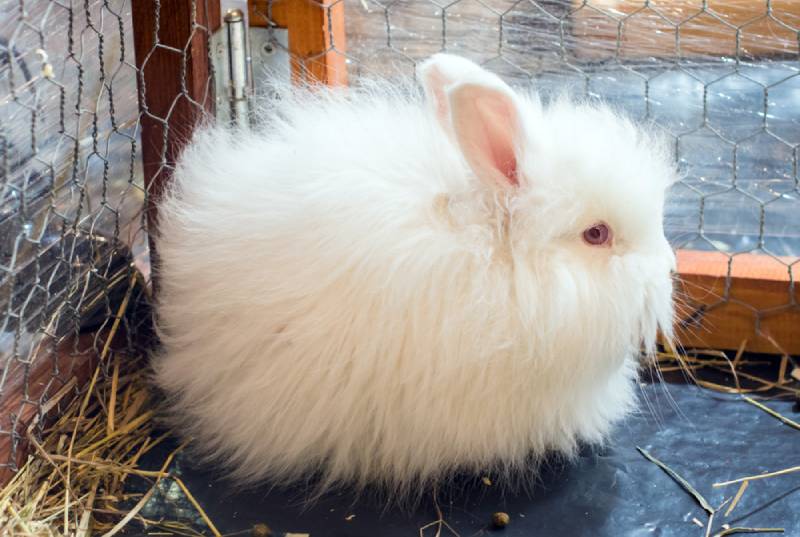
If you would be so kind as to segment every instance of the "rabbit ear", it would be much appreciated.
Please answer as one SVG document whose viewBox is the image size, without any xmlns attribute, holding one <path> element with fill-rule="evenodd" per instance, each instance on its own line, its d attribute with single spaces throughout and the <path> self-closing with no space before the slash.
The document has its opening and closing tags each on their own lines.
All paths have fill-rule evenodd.
<svg viewBox="0 0 800 537">
<path fill-rule="evenodd" d="M 449 135 L 453 135 L 450 118 L 450 106 L 447 94 L 448 88 L 458 83 L 469 79 L 473 80 L 493 76 L 476 64 L 464 58 L 449 54 L 440 53 L 433 56 L 417 67 L 417 76 L 424 89 L 426 100 L 440 124 Z"/>
<path fill-rule="evenodd" d="M 515 96 L 509 87 L 499 79 L 495 80 L 491 79 L 460 84 L 447 91 L 452 129 L 461 151 L 474 173 L 484 181 L 495 187 L 517 187 L 520 183 L 518 172 L 518 152 L 521 139 L 521 124 L 519 111 Z"/>
<path fill-rule="evenodd" d="M 498 77 L 470 61 L 460 57 L 447 54 L 437 54 L 419 66 L 417 73 L 425 92 L 426 98 L 442 128 L 459 146 L 471 168 L 477 176 L 494 187 L 518 186 L 516 146 L 518 142 L 520 128 L 519 115 L 513 91 Z"/>
</svg>

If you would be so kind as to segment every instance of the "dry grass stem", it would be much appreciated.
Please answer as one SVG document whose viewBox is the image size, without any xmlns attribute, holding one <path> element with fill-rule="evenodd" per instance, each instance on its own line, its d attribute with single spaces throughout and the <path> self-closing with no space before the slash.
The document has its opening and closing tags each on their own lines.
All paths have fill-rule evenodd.
<svg viewBox="0 0 800 537">
<path fill-rule="evenodd" d="M 715 514 L 713 511 L 709 514 L 705 530 L 704 537 L 711 537 L 711 531 L 714 520 L 714 516 Z"/>
<path fill-rule="evenodd" d="M 41 406 L 28 428 L 24 439 L 30 447 L 29 456 L 9 482 L 0 491 L 0 535 L 40 537 L 87 537 L 91 535 L 115 535 L 134 520 L 169 535 L 197 536 L 203 534 L 189 524 L 178 521 L 148 520 L 141 515 L 142 510 L 159 491 L 158 483 L 171 476 L 167 471 L 176 451 L 168 456 L 160 472 L 139 467 L 140 460 L 169 437 L 169 432 L 154 434 L 155 403 L 149 391 L 146 356 L 128 354 L 113 350 L 112 342 L 120 329 L 134 291 L 129 287 L 109 329 L 95 335 L 95 343 L 101 349 L 88 385 L 81 387 L 73 376 Z M 195 506 L 201 519 L 218 535 L 219 533 L 182 481 L 180 487 L 189 503 Z M 147 491 L 131 493 L 132 485 Z"/>
<path fill-rule="evenodd" d="M 713 537 L 723 537 L 729 535 L 738 534 L 771 533 L 784 533 L 785 529 L 783 528 L 774 528 L 740 527 L 730 527 L 724 528 L 719 532 L 715 533 Z"/>
<path fill-rule="evenodd" d="M 740 486 L 731 503 L 725 513 L 725 517 L 729 516 L 735 508 L 739 502 L 748 486 L 749 486 L 749 481 L 743 481 Z"/>
<path fill-rule="evenodd" d="M 119 382 L 120 358 L 121 357 L 117 356 L 115 358 L 111 384 L 111 392 L 109 398 L 107 424 L 108 424 L 107 433 L 109 436 L 114 433 L 115 425 L 115 414 L 117 394 Z"/>
<path fill-rule="evenodd" d="M 445 520 L 437 499 L 437 492 L 435 489 L 432 494 L 434 507 L 437 515 L 437 519 L 431 522 L 426 524 L 419 528 L 419 537 L 425 537 L 424 533 L 429 528 L 436 527 L 436 532 L 433 537 L 441 537 L 443 528 L 445 528 L 455 537 L 460 537 L 460 534 Z"/>
<path fill-rule="evenodd" d="M 690 484 L 686 480 L 664 463 L 654 457 L 648 452 L 642 448 L 637 446 L 636 449 L 647 459 L 658 466 L 696 500 L 696 501 L 710 516 L 716 511 L 703 496 Z"/>
<path fill-rule="evenodd" d="M 800 465 L 777 471 L 756 475 L 744 477 L 724 482 L 714 483 L 712 487 L 721 487 L 743 482 L 769 478 L 788 474 L 798 472 L 800 472 Z"/>
<path fill-rule="evenodd" d="M 777 412 L 757 401 L 749 397 L 745 396 L 742 398 L 747 402 L 779 420 L 783 423 L 799 431 L 800 431 L 800 423 L 790 419 Z"/>
<path fill-rule="evenodd" d="M 200 505 L 194 497 L 181 479 L 176 476 L 172 476 L 172 479 L 176 482 L 192 505 L 194 506 L 198 513 L 207 525 L 212 533 L 216 537 L 221 537 L 221 534 Z"/>
</svg>

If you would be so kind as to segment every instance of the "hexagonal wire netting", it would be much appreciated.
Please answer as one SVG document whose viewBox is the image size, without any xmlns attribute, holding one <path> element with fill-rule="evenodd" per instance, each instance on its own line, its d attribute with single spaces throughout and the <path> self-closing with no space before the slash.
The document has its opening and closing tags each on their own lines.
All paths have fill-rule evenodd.
<svg viewBox="0 0 800 537">
<path fill-rule="evenodd" d="M 728 303 L 735 304 L 739 318 L 752 320 L 751 332 L 770 340 L 766 347 L 773 353 L 783 345 L 769 335 L 769 322 L 787 318 L 796 323 L 800 312 L 795 281 L 800 271 L 800 190 L 798 186 L 798 158 L 800 139 L 800 3 L 790 0 L 350 0 L 346 1 L 347 48 L 352 81 L 364 74 L 412 74 L 415 63 L 442 49 L 470 57 L 519 86 L 533 86 L 546 97 L 565 89 L 580 97 L 598 98 L 621 108 L 638 120 L 655 125 L 674 141 L 674 155 L 684 177 L 670 193 L 665 227 L 672 244 L 679 249 L 716 252 L 725 282 L 712 293 L 707 292 L 697 313 Z M 748 270 L 752 254 L 759 256 L 757 262 L 778 274 L 785 290 L 758 305 L 733 294 L 731 275 Z M 694 332 L 702 343 L 704 327 Z"/>
<path fill-rule="evenodd" d="M 0 1 L 0 483 L 23 462 L 26 435 L 40 433 L 41 421 L 31 430 L 32 417 L 59 409 L 48 402 L 55 394 L 79 394 L 90 376 L 96 356 L 107 357 L 106 335 L 113 329 L 121 340 L 118 352 L 134 352 L 138 346 L 135 316 L 117 316 L 123 303 L 132 311 L 143 296 L 143 286 L 133 286 L 137 274 L 148 271 L 144 187 L 140 131 L 143 120 L 166 123 L 166 118 L 139 111 L 137 82 L 142 82 L 134 56 L 132 4 L 126 0 L 69 2 L 38 0 Z M 186 49 L 157 42 L 152 48 L 183 57 Z"/>
<path fill-rule="evenodd" d="M 532 85 L 545 95 L 566 88 L 575 95 L 601 98 L 640 120 L 652 121 L 675 140 L 675 155 L 685 177 L 670 196 L 668 230 L 676 248 L 714 250 L 731 254 L 756 250 L 787 263 L 800 254 L 800 229 L 797 162 L 800 139 L 800 5 L 790 0 L 546 0 L 457 0 L 453 1 L 409 0 L 353 0 L 347 2 L 347 54 L 354 77 L 368 73 L 412 73 L 416 62 L 440 50 L 466 55 L 518 85 Z"/>
<path fill-rule="evenodd" d="M 601 97 L 641 119 L 659 124 L 675 141 L 675 155 L 686 176 L 675 189 L 668 208 L 668 231 L 675 247 L 716 251 L 731 256 L 756 250 L 790 273 L 785 307 L 796 309 L 791 275 L 800 254 L 800 190 L 798 186 L 798 149 L 800 142 L 800 6 L 792 0 L 451 0 L 338 0 L 345 5 L 347 43 L 329 42 L 329 49 L 346 57 L 352 83 L 365 74 L 412 74 L 415 62 L 443 49 L 473 58 L 516 84 L 533 84 L 545 93 L 566 87 L 579 94 Z M 188 75 L 187 54 L 210 39 L 204 16 L 210 2 L 181 2 L 195 19 L 190 35 L 176 43 L 162 42 L 159 31 L 166 12 L 156 0 L 148 23 L 154 44 L 136 59 L 140 65 L 177 57 L 181 83 L 168 95 L 164 114 L 138 108 L 137 97 L 155 96 L 133 58 L 133 3 L 123 0 L 56 1 L 36 0 L 0 0 L 0 369 L 0 455 L 0 470 L 14 470 L 20 461 L 17 449 L 32 416 L 49 409 L 46 401 L 63 386 L 77 394 L 82 386 L 68 383 L 75 367 L 86 367 L 86 356 L 104 354 L 106 331 L 114 325 L 122 302 L 138 303 L 140 290 L 130 295 L 137 268 L 147 273 L 144 168 L 169 172 L 167 125 L 180 110 L 204 112 L 212 72 Z M 149 122 L 162 130 L 164 141 L 142 165 L 141 127 Z M 137 330 L 128 316 L 121 320 L 130 353 L 137 349 Z M 259 1 L 254 13 L 269 22 L 271 1 Z"/>
</svg>

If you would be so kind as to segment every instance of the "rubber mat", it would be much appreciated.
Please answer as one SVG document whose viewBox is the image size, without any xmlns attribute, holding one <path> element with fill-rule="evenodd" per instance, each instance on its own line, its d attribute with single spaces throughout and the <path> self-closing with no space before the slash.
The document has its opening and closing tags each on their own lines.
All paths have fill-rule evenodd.
<svg viewBox="0 0 800 537">
<path fill-rule="evenodd" d="M 681 485 L 637 450 L 637 445 L 672 469 L 693 486 L 715 508 L 736 494 L 739 484 L 715 488 L 713 483 L 800 465 L 800 433 L 736 396 L 723 395 L 686 384 L 642 383 L 641 410 L 616 428 L 609 446 L 585 450 L 574 462 L 548 464 L 529 491 L 509 495 L 496 483 L 487 484 L 483 479 L 458 479 L 437 494 L 437 503 L 449 528 L 441 526 L 441 536 L 453 535 L 449 527 L 462 537 L 482 535 L 531 536 L 662 537 L 705 536 L 709 515 Z M 326 496 L 310 507 L 304 504 L 302 489 L 289 488 L 237 491 L 233 485 L 215 477 L 215 470 L 193 467 L 187 456 L 180 456 L 173 471 L 177 471 L 220 532 L 248 535 L 255 524 L 267 524 L 275 536 L 291 533 L 322 537 L 381 537 L 420 536 L 436 536 L 438 524 L 428 525 L 438 519 L 432 497 L 424 497 L 416 509 L 387 508 L 378 501 L 343 491 Z M 729 503 L 715 514 L 711 536 L 726 526 L 784 528 L 786 536 L 800 535 L 800 472 L 751 482 L 731 513 L 725 516 Z M 192 512 L 183 500 L 168 491 L 148 509 L 169 517 Z M 766 404 L 787 417 L 798 419 L 797 404 L 787 401 L 771 401 Z M 501 530 L 491 525 L 494 512 L 508 513 L 508 524 Z M 172 449 L 166 444 L 161 455 Z"/>
</svg>

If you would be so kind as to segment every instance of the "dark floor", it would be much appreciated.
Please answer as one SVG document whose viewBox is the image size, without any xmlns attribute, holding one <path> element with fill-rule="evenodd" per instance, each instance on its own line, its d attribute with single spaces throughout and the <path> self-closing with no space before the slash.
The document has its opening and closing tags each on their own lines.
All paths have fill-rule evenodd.
<svg viewBox="0 0 800 537">
<path fill-rule="evenodd" d="M 439 492 L 438 498 L 445 520 L 462 536 L 501 534 L 508 536 L 611 537 L 636 536 L 705 536 L 705 531 L 692 518 L 706 524 L 708 516 L 686 491 L 635 449 L 639 445 L 679 473 L 716 507 L 737 492 L 738 485 L 713 489 L 712 483 L 800 465 L 800 433 L 734 396 L 721 395 L 686 384 L 646 384 L 642 392 L 648 403 L 616 430 L 612 445 L 598 453 L 587 450 L 575 464 L 549 467 L 530 494 L 503 495 L 496 483 L 488 486 L 477 479 Z M 301 507 L 302 494 L 299 490 L 236 492 L 205 470 L 192 467 L 186 457 L 179 457 L 173 470 L 179 473 L 222 534 L 238 532 L 246 536 L 255 523 L 267 523 L 278 536 L 286 532 L 308 534 L 312 537 L 387 537 L 420 535 L 419 528 L 437 518 L 429 497 L 413 512 L 384 508 L 373 499 L 354 500 L 347 492 L 325 498 L 309 509 Z M 722 525 L 785 528 L 785 535 L 800 535 L 800 473 L 751 482 L 740 502 L 728 518 L 721 511 L 715 518 L 714 530 L 718 532 Z M 158 509 L 165 509 L 172 515 L 192 512 L 175 499 L 149 505 L 153 517 Z M 503 530 L 490 530 L 489 521 L 496 510 L 509 513 L 511 523 Z M 786 400 L 767 403 L 774 409 L 788 417 L 798 418 L 796 404 Z M 435 536 L 436 527 L 428 527 L 423 536 Z M 173 490 L 165 490 L 165 497 L 180 498 Z M 451 535 L 445 527 L 441 536 Z"/>
</svg>

